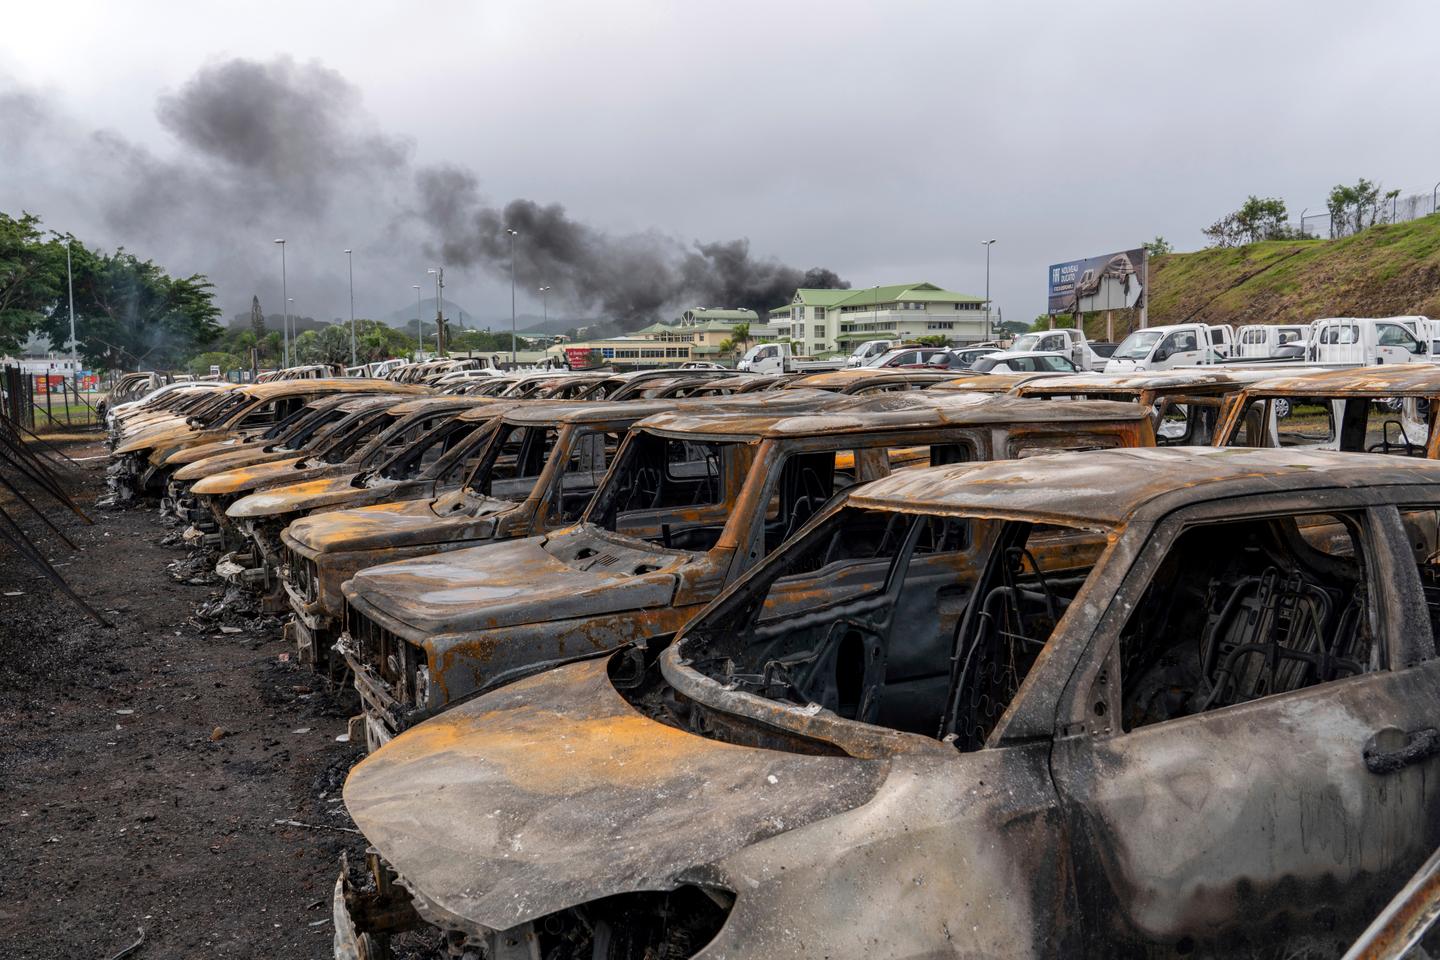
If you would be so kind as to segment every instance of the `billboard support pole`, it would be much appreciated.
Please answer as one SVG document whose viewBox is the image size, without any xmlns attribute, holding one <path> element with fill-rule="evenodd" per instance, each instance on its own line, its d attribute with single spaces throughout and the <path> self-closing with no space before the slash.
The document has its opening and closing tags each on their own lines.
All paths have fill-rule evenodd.
<svg viewBox="0 0 1440 960">
<path fill-rule="evenodd" d="M 1142 261 L 1142 294 L 1139 315 L 1139 325 L 1142 330 L 1148 326 L 1148 308 L 1149 286 L 1148 268 L 1149 264 L 1149 251 L 1145 250 Z"/>
<path fill-rule="evenodd" d="M 1115 342 L 1114 333 L 1113 311 L 1107 309 L 1106 314 L 1106 338 L 1107 342 Z"/>
</svg>

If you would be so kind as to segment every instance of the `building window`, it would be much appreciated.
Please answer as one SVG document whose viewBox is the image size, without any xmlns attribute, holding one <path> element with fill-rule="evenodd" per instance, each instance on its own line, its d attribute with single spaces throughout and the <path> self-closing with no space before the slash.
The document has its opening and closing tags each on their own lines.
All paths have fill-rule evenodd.
<svg viewBox="0 0 1440 960">
<path fill-rule="evenodd" d="M 822 325 L 814 325 L 812 328 L 812 336 L 816 338 L 823 338 L 825 335 L 825 327 Z"/>
<path fill-rule="evenodd" d="M 824 319 L 826 314 L 826 307 L 814 307 L 814 315 L 815 319 Z"/>
</svg>

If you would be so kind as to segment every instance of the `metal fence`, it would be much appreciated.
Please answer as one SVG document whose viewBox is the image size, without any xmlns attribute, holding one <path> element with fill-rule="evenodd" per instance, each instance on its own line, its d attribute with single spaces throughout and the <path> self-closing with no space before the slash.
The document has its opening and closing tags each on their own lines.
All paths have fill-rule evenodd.
<svg viewBox="0 0 1440 960">
<path fill-rule="evenodd" d="M 1365 226 L 1409 221 L 1436 213 L 1440 198 L 1440 184 L 1430 191 L 1410 193 L 1400 191 L 1396 196 L 1382 199 L 1366 213 Z M 1300 213 L 1298 227 L 1303 235 L 1319 238 L 1347 236 L 1356 232 L 1353 224 L 1334 224 L 1329 210 L 1323 204 L 1302 208 Z"/>
<path fill-rule="evenodd" d="M 100 425 L 101 420 L 95 405 L 104 394 L 96 378 L 68 376 L 56 374 L 31 374 L 16 366 L 6 366 L 0 372 L 0 387 L 3 391 L 4 412 L 8 418 L 32 430 L 67 429 Z"/>
</svg>

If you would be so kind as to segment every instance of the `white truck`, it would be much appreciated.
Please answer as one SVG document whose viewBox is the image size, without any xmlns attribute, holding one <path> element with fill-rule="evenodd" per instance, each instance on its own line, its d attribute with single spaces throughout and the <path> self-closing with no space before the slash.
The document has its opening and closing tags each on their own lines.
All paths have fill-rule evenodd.
<svg viewBox="0 0 1440 960">
<path fill-rule="evenodd" d="M 859 367 L 868 366 L 875 360 L 901 344 L 901 340 L 887 339 L 865 341 L 858 344 L 846 361 L 846 367 Z"/>
<path fill-rule="evenodd" d="M 1302 357 L 1310 339 L 1311 324 L 1254 324 L 1241 326 L 1236 332 L 1234 357 L 1240 359 L 1264 359 L 1274 357 L 1287 357 L 1293 352 Z M 1281 347 L 1290 347 L 1291 351 L 1282 351 Z"/>
<path fill-rule="evenodd" d="M 737 370 L 759 374 L 770 374 L 816 372 L 842 369 L 846 364 L 845 359 L 819 360 L 793 355 L 789 342 L 772 342 L 752 346 L 737 363 Z"/>
<path fill-rule="evenodd" d="M 1099 371 L 1106 368 L 1107 358 L 1094 350 L 1082 330 L 1070 328 L 1060 328 L 1028 333 L 1018 336 L 1004 352 L 1013 353 L 1047 352 L 1062 353 L 1068 357 L 1078 369 L 1086 371 Z"/>
<path fill-rule="evenodd" d="M 1135 331 L 1121 341 L 1105 365 L 1104 372 L 1113 373 L 1167 369 L 1224 362 L 1230 357 L 1233 337 L 1230 326 L 1190 323 L 1150 327 Z"/>
<path fill-rule="evenodd" d="M 1344 365 L 1374 365 L 1391 363 L 1424 362 L 1429 352 L 1427 343 L 1407 321 L 1422 319 L 1406 317 L 1386 318 L 1343 318 L 1324 318 L 1313 322 L 1306 358 L 1313 363 Z"/>
</svg>

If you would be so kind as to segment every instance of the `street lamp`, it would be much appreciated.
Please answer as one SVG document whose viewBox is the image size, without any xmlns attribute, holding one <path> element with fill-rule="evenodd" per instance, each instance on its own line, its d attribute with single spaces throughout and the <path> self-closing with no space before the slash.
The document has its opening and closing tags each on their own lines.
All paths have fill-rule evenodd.
<svg viewBox="0 0 1440 960">
<path fill-rule="evenodd" d="M 519 236 L 519 232 L 507 226 L 506 231 L 510 238 L 510 268 L 512 292 L 512 342 L 511 357 L 512 369 L 518 366 L 516 356 L 516 339 L 517 335 L 516 324 L 515 289 L 515 271 L 514 248 L 515 238 Z"/>
<path fill-rule="evenodd" d="M 421 296 L 420 292 L 421 288 L 419 284 L 412 284 L 412 288 L 416 291 L 417 301 L 417 355 L 416 360 L 419 361 L 419 354 L 423 353 L 423 333 L 421 317 Z"/>
<path fill-rule="evenodd" d="M 290 366 L 290 340 L 289 336 L 288 289 L 286 277 L 285 246 L 286 240 L 282 238 L 276 238 L 273 242 L 280 245 L 282 256 L 282 307 L 286 310 L 282 324 L 284 343 L 284 367 Z"/>
<path fill-rule="evenodd" d="M 353 251 L 348 248 L 343 251 L 347 256 L 347 264 L 349 276 L 349 286 L 351 341 L 352 367 L 358 366 L 353 287 Z"/>
<path fill-rule="evenodd" d="M 443 266 L 427 270 L 427 274 L 436 276 L 437 334 L 437 353 L 443 353 L 442 346 L 442 338 L 443 316 L 442 308 L 443 298 Z"/>
<path fill-rule="evenodd" d="M 544 325 L 548 327 L 548 292 L 552 287 L 548 285 L 543 285 L 537 289 L 542 295 L 542 301 L 544 313 Z M 548 328 L 546 332 L 548 333 Z"/>
<path fill-rule="evenodd" d="M 993 238 L 980 243 L 985 247 L 986 255 L 985 311 L 986 315 L 986 336 L 989 337 L 993 332 L 991 320 L 990 285 L 990 248 L 997 240 Z"/>
</svg>

